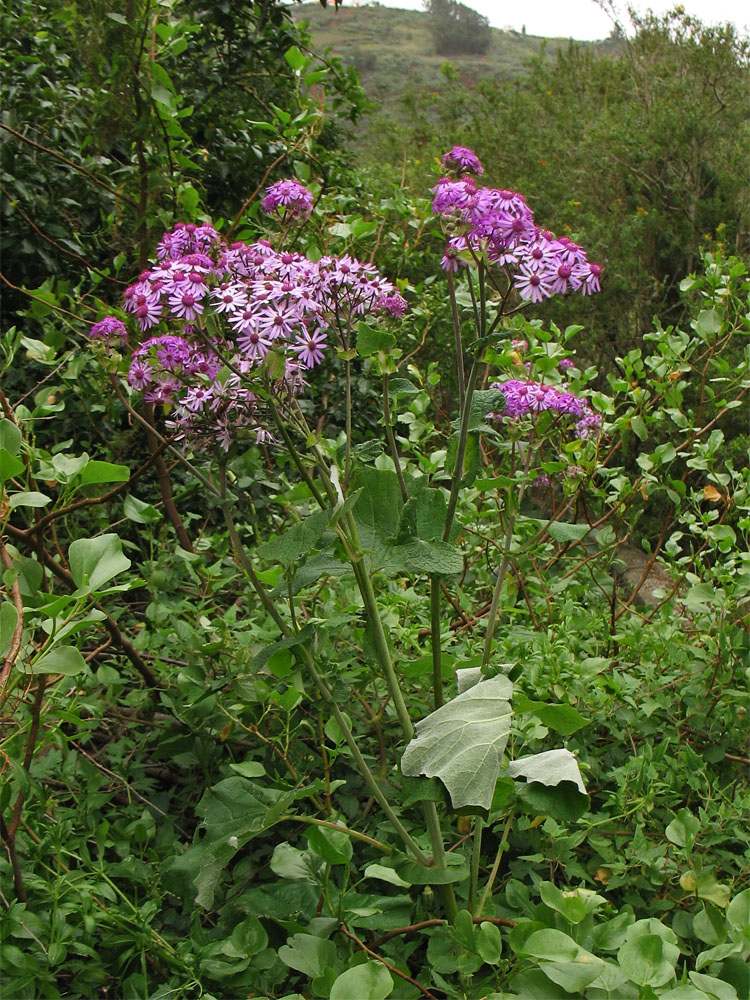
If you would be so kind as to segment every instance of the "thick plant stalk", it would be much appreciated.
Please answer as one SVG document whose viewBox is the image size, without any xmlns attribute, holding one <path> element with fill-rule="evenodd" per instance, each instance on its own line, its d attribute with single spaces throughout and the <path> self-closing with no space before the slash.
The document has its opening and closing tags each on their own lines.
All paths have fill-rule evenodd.
<svg viewBox="0 0 750 1000">
<path fill-rule="evenodd" d="M 482 834 L 484 826 L 484 818 L 480 815 L 475 816 L 475 822 L 473 834 L 473 847 L 470 872 L 470 881 L 468 903 L 469 910 L 473 915 L 475 914 L 479 867 L 481 856 L 481 852 Z"/>
<path fill-rule="evenodd" d="M 372 630 L 378 659 L 405 738 L 411 741 L 414 731 L 393 664 L 371 580 L 365 566 L 356 524 L 350 511 L 345 514 L 346 531 L 341 524 L 339 530 L 347 549 Z M 445 869 L 445 851 L 437 808 L 434 802 L 423 802 L 423 810 L 433 856 L 433 863 L 437 869 Z M 296 466 L 310 487 L 312 481 L 274 404 L 270 401 L 272 413 Z M 449 920 L 453 922 L 457 913 L 457 904 L 452 886 L 438 883 L 437 887 Z M 336 493 L 323 461 L 319 458 L 318 466 L 326 492 L 336 500 Z M 348 728 L 337 704 L 330 693 L 330 703 L 344 734 Z M 374 780 L 352 736 L 352 742 L 347 741 L 353 754 Z M 381 806 L 385 800 L 378 787 L 378 795 L 373 789 L 373 795 Z M 306 659 L 311 670 L 316 669 L 308 653 Z M 314 494 L 322 508 L 324 504 L 317 490 Z M 473 369 L 475 382 L 478 364 Z"/>
<path fill-rule="evenodd" d="M 444 704 L 443 692 L 441 630 L 441 599 L 440 576 L 432 575 L 430 580 L 431 643 L 432 649 L 433 684 L 433 693 L 434 709 L 436 710 Z"/>
<path fill-rule="evenodd" d="M 463 414 L 466 392 L 464 366 L 463 352 L 460 322 L 455 294 L 455 285 L 452 271 L 448 270 L 447 274 L 448 280 L 449 297 L 451 308 L 456 354 L 456 368 L 459 399 L 459 415 Z"/>
<path fill-rule="evenodd" d="M 356 741 L 330 689 L 317 670 L 312 656 L 307 648 L 302 646 L 302 653 L 309 671 L 322 697 L 328 702 L 361 773 L 374 797 L 407 847 L 411 850 L 418 862 L 423 865 L 427 865 L 429 861 L 395 814 L 360 751 Z"/>
<path fill-rule="evenodd" d="M 452 478 L 451 489 L 442 540 L 449 541 L 453 525 L 462 476 L 472 399 L 478 376 L 480 365 L 479 359 L 475 357 L 470 372 L 466 392 L 464 410 L 461 417 L 454 470 Z"/>
<path fill-rule="evenodd" d="M 377 655 L 384 672 L 391 697 L 395 705 L 404 736 L 408 741 L 413 738 L 414 728 L 407 710 L 391 658 L 370 577 L 361 561 L 353 564 L 374 636 Z M 434 867 L 444 870 L 446 866 L 444 845 L 440 823 L 435 802 L 422 802 L 426 825 L 433 854 Z M 451 884 L 436 884 L 449 921 L 454 922 L 458 910 L 454 892 Z M 353 519 L 349 514 L 350 523 L 355 533 L 354 541 L 357 545 L 356 528 Z"/>
<path fill-rule="evenodd" d="M 488 615 L 482 662 L 483 667 L 487 666 L 490 657 L 500 597 L 510 558 L 510 551 L 517 512 L 520 508 L 526 488 L 531 457 L 533 449 L 530 441 L 527 446 L 523 470 L 523 477 L 516 503 L 513 499 L 510 487 L 507 494 L 509 503 L 509 518 L 504 542 L 502 559 L 494 589 L 490 610 Z"/>
<path fill-rule="evenodd" d="M 397 475 L 403 502 L 406 503 L 408 498 L 406 487 L 401 467 L 395 438 L 393 429 L 389 395 L 389 376 L 387 372 L 383 374 L 383 401 L 384 423 L 386 436 Z"/>
<path fill-rule="evenodd" d="M 503 853 L 506 849 L 510 830 L 515 813 L 512 808 L 509 813 L 493 866 L 487 883 L 485 887 L 476 913 L 474 914 L 475 918 L 481 917 L 487 899 L 491 891 L 498 872 Z"/>
</svg>

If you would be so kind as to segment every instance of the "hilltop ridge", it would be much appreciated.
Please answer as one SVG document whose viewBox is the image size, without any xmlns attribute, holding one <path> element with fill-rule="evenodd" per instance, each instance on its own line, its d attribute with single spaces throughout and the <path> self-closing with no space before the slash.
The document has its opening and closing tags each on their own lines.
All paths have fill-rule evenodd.
<svg viewBox="0 0 750 1000">
<path fill-rule="evenodd" d="M 387 8 L 376 3 L 366 6 L 323 7 L 313 2 L 294 6 L 291 12 L 296 23 L 307 22 L 314 48 L 321 53 L 328 49 L 358 70 L 364 88 L 370 98 L 385 106 L 398 98 L 407 83 L 417 89 L 434 90 L 446 86 L 446 63 L 450 64 L 457 80 L 469 86 L 486 77 L 514 78 L 523 73 L 529 60 L 543 51 L 552 57 L 575 40 L 568 38 L 545 38 L 511 30 L 492 28 L 492 40 L 488 51 L 484 54 L 446 56 L 436 53 L 426 12 Z M 598 54 L 620 55 L 623 45 L 621 40 L 612 37 L 602 41 L 575 43 Z"/>
</svg>

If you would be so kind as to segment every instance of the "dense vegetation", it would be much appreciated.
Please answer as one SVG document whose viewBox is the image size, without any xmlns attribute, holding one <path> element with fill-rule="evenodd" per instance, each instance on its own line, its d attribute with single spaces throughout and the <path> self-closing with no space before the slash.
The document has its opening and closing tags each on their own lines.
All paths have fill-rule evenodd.
<svg viewBox="0 0 750 1000">
<path fill-rule="evenodd" d="M 0 560 L 0 771 L 0 981 L 4 998 L 263 997 L 288 1000 L 481 1000 L 742 1000 L 750 994 L 750 856 L 747 728 L 750 490 L 747 450 L 750 308 L 747 244 L 748 46 L 731 27 L 709 29 L 682 15 L 638 22 L 621 55 L 573 46 L 535 56 L 524 74 L 466 85 L 448 63 L 440 94 L 414 87 L 371 111 L 355 70 L 317 48 L 281 4 L 130 0 L 123 15 L 97 0 L 23 1 L 3 10 L 2 186 L 4 319 L 0 341 Z"/>
</svg>

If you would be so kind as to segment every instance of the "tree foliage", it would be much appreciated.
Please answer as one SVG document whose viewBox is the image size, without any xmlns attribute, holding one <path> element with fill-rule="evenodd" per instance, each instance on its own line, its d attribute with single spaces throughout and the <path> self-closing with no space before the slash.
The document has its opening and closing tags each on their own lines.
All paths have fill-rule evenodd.
<svg viewBox="0 0 750 1000">
<path fill-rule="evenodd" d="M 640 341 L 657 312 L 666 321 L 678 320 L 682 307 L 677 287 L 682 276 L 694 267 L 699 246 L 709 237 L 720 239 L 727 248 L 745 254 L 750 246 L 750 198 L 746 172 L 750 156 L 747 109 L 750 86 L 750 43 L 731 25 L 708 27 L 681 12 L 659 18 L 652 14 L 637 19 L 623 56 L 597 55 L 573 43 L 554 60 L 541 53 L 521 79 L 481 81 L 471 90 L 454 81 L 439 93 L 408 95 L 398 125 L 384 112 L 379 139 L 399 165 L 406 147 L 411 161 L 428 159 L 458 137 L 489 163 L 494 184 L 527 193 L 531 206 L 542 211 L 556 232 L 564 233 L 572 210 L 576 215 L 575 233 L 599 249 L 607 275 L 605 294 L 575 313 L 590 328 L 598 355 L 603 349 L 610 361 Z M 561 324 L 574 321 L 565 304 L 550 306 L 548 314 Z"/>
<path fill-rule="evenodd" d="M 437 53 L 446 55 L 457 54 L 485 54 L 491 43 L 491 31 L 488 18 L 456 0 L 425 0 L 425 6 L 429 15 L 429 25 Z"/>
</svg>

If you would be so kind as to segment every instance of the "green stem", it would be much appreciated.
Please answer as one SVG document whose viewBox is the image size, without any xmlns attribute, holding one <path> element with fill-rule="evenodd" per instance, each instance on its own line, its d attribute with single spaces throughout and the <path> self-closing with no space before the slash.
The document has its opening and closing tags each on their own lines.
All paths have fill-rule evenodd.
<svg viewBox="0 0 750 1000">
<path fill-rule="evenodd" d="M 463 466 L 473 394 L 481 364 L 477 356 L 473 361 L 466 390 L 465 404 L 461 419 L 457 448 L 445 525 L 442 537 L 443 541 L 449 541 L 456 509 L 459 491 L 463 475 Z"/>
<path fill-rule="evenodd" d="M 278 612 L 273 602 L 268 595 L 266 590 L 256 573 L 241 541 L 229 507 L 229 501 L 224 494 L 221 506 L 228 529 L 230 538 L 237 557 L 250 582 L 259 598 L 264 609 L 271 617 L 284 635 L 291 635 L 291 630 Z M 225 476 L 225 468 L 222 472 Z"/>
<path fill-rule="evenodd" d="M 301 650 L 309 671 L 321 695 L 330 706 L 333 713 L 359 769 L 369 788 L 371 793 L 382 809 L 407 847 L 411 850 L 419 864 L 429 866 L 429 860 L 403 826 L 388 802 L 360 751 L 349 726 L 328 685 L 317 671 L 313 657 L 307 647 L 301 646 Z"/>
<path fill-rule="evenodd" d="M 314 825 L 340 832 L 354 839 L 359 840 L 372 846 L 387 854 L 393 854 L 393 847 L 367 835 L 340 824 L 311 817 L 290 814 L 281 817 L 281 821 L 296 822 L 304 824 Z"/>
<path fill-rule="evenodd" d="M 397 712 L 406 741 L 413 739 L 414 730 L 391 658 L 371 579 L 361 558 L 352 562 L 375 642 L 377 656 L 386 678 L 388 689 Z M 432 850 L 434 867 L 443 871 L 446 867 L 445 854 L 441 826 L 435 802 L 422 802 L 424 816 Z M 437 884 L 437 888 L 442 900 L 446 915 L 450 922 L 454 922 L 458 910 L 453 887 L 449 884 Z M 352 515 L 348 512 L 347 517 L 352 542 L 357 552 L 361 553 L 357 529 Z"/>
<path fill-rule="evenodd" d="M 484 826 L 484 820 L 482 816 L 476 815 L 473 836 L 473 849 L 471 862 L 470 881 L 468 904 L 469 911 L 474 915 L 475 911 L 478 882 L 478 877 L 481 854 L 482 834 Z"/>
<path fill-rule="evenodd" d="M 515 502 L 512 493 L 513 487 L 509 487 L 507 493 L 509 512 L 509 518 L 504 542 L 502 559 L 494 589 L 490 610 L 488 615 L 482 662 L 484 668 L 489 662 L 494 632 L 502 589 L 510 558 L 510 551 L 517 512 L 520 508 L 526 488 L 531 457 L 533 450 L 530 440 L 525 455 L 522 480 L 517 501 Z"/>
<path fill-rule="evenodd" d="M 344 490 L 348 487 L 350 476 L 352 425 L 351 382 L 351 362 L 347 356 L 345 367 L 346 418 L 345 462 L 344 475 Z M 350 346 L 347 342 L 347 351 Z"/>
<path fill-rule="evenodd" d="M 326 508 L 326 503 L 308 471 L 304 465 L 285 424 L 280 415 L 270 393 L 267 401 L 276 425 L 283 439 L 289 454 L 312 495 L 322 509 Z"/>
<path fill-rule="evenodd" d="M 489 878 L 482 895 L 477 912 L 473 915 L 477 918 L 481 917 L 487 898 L 491 891 L 498 872 L 502 856 L 507 846 L 509 834 L 515 810 L 511 809 L 509 813 L 493 866 Z"/>
<path fill-rule="evenodd" d="M 383 401 L 384 423 L 386 435 L 392 458 L 395 468 L 403 501 L 406 504 L 408 497 L 405 483 L 400 463 L 395 437 L 393 431 L 389 394 L 389 375 L 386 371 L 383 375 Z"/>
<path fill-rule="evenodd" d="M 384 672 L 389 692 L 398 716 L 404 736 L 407 741 L 413 738 L 414 730 L 396 674 L 378 608 L 372 582 L 362 559 L 352 561 L 358 585 L 365 607 L 366 614 L 372 630 L 378 660 Z M 358 538 L 353 518 L 349 513 L 347 520 L 350 528 L 354 533 L 353 541 L 359 554 Z"/>
<path fill-rule="evenodd" d="M 414 731 L 392 661 L 371 581 L 363 560 L 361 547 L 355 521 L 351 512 L 346 512 L 347 538 L 341 527 L 350 555 L 350 559 L 373 633 L 378 659 L 384 672 L 388 689 L 406 739 L 412 740 Z M 397 819 L 370 771 L 330 690 L 317 672 L 311 655 L 304 645 L 302 651 L 314 680 L 321 694 L 330 705 L 350 749 L 375 799 L 387 815 L 402 838 L 411 848 L 420 863 L 430 863 Z M 437 809 L 434 802 L 423 802 L 423 809 L 433 855 L 433 862 L 436 868 L 445 869 L 445 852 Z M 324 503 L 302 462 L 272 400 L 268 400 L 274 419 L 296 465 L 322 508 Z M 453 886 L 449 885 L 437 885 L 448 919 L 453 921 L 458 911 Z M 326 491 L 333 501 L 337 499 L 332 485 L 326 474 L 322 477 Z M 326 471 L 321 457 L 317 457 L 320 474 Z"/>
<path fill-rule="evenodd" d="M 430 579 L 431 640 L 432 652 L 433 682 L 433 689 L 434 709 L 436 710 L 444 704 L 443 693 L 442 662 L 442 651 L 440 631 L 441 627 L 441 614 L 440 610 L 441 598 L 440 577 L 433 574 Z"/>
<path fill-rule="evenodd" d="M 464 364 L 462 343 L 460 322 L 455 294 L 455 287 L 453 273 L 449 269 L 448 274 L 449 299 L 450 300 L 456 353 L 456 367 L 459 401 L 459 414 L 463 413 L 465 398 L 465 383 Z"/>
</svg>

